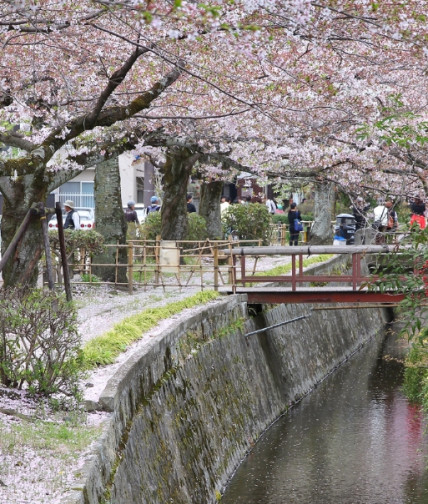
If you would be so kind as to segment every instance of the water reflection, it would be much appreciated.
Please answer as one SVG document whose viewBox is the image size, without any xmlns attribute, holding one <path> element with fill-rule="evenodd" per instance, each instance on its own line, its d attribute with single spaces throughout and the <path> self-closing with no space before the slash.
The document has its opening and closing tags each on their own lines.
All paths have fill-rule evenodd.
<svg viewBox="0 0 428 504">
<path fill-rule="evenodd" d="M 409 404 L 400 391 L 402 376 L 402 365 L 393 357 L 400 357 L 401 343 L 393 336 L 388 336 L 381 346 L 373 344 L 364 349 L 347 364 L 326 380 L 311 394 L 272 427 L 243 463 L 231 482 L 222 500 L 222 504 L 292 504 L 405 504 L 426 504 L 428 500 L 428 475 L 425 469 L 427 449 L 421 412 L 419 408 Z"/>
</svg>

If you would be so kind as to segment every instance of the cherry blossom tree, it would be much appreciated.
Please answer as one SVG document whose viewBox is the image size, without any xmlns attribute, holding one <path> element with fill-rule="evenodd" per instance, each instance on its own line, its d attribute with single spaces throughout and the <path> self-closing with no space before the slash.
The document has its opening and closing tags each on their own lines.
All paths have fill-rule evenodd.
<svg viewBox="0 0 428 504">
<path fill-rule="evenodd" d="M 1 2 L 0 8 L 0 34 L 3 50 L 0 85 L 0 141 L 9 149 L 0 164 L 0 189 L 5 199 L 3 235 L 4 246 L 10 241 L 17 224 L 33 201 L 44 201 L 49 191 L 73 177 L 78 169 L 126 148 L 144 149 L 145 144 L 164 148 L 170 174 L 175 174 L 163 212 L 164 226 L 175 202 L 174 188 L 182 185 L 195 161 L 206 167 L 207 176 L 220 178 L 240 166 L 260 175 L 286 179 L 320 177 L 353 193 L 372 191 L 403 191 L 403 177 L 406 191 L 422 190 L 426 184 L 426 24 L 424 2 L 381 4 L 369 2 L 291 0 L 287 2 L 268 0 L 209 1 L 203 4 L 180 1 L 117 1 L 25 0 Z M 35 235 L 30 233 L 4 276 L 6 283 L 27 279 L 28 258 L 36 258 Z M 174 237 L 174 230 L 165 226 L 164 237 Z"/>
</svg>

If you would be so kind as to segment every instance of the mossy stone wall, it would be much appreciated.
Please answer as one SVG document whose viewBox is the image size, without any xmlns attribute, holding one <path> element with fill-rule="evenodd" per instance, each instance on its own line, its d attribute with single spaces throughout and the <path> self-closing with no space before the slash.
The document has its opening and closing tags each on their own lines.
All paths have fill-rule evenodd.
<svg viewBox="0 0 428 504">
<path fill-rule="evenodd" d="M 113 412 L 111 421 L 93 459 L 84 470 L 83 492 L 74 493 L 67 502 L 129 504 L 138 502 L 150 504 L 214 504 L 225 484 L 244 456 L 266 428 L 294 402 L 304 395 L 362 345 L 381 330 L 384 320 L 382 311 L 377 309 L 316 311 L 305 305 L 280 305 L 269 307 L 255 318 L 248 317 L 245 297 L 233 296 L 217 302 L 165 332 L 126 364 L 110 381 L 100 401 L 100 406 Z M 301 315 L 309 315 L 302 320 L 246 338 L 246 333 L 258 328 L 294 318 Z"/>
</svg>

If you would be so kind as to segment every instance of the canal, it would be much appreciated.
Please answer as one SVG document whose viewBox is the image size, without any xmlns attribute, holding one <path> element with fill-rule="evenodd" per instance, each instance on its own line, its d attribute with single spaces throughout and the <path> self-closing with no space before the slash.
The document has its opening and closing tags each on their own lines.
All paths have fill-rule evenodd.
<svg viewBox="0 0 428 504">
<path fill-rule="evenodd" d="M 222 499 L 222 504 L 405 504 L 428 504 L 427 444 L 424 433 L 425 426 L 420 408 L 408 402 L 401 392 L 403 369 L 401 361 L 405 344 L 393 334 L 388 334 L 383 341 L 370 343 L 280 419 L 267 431 L 241 465 L 229 484 Z"/>
</svg>

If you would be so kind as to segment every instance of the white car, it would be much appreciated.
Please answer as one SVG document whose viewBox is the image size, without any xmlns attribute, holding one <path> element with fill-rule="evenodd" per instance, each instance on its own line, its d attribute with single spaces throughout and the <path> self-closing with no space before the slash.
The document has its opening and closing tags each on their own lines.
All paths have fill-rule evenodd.
<svg viewBox="0 0 428 504">
<path fill-rule="evenodd" d="M 94 210 L 91 208 L 83 208 L 77 207 L 74 209 L 78 212 L 80 220 L 80 229 L 85 230 L 93 230 L 95 227 L 95 217 Z"/>
</svg>

